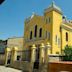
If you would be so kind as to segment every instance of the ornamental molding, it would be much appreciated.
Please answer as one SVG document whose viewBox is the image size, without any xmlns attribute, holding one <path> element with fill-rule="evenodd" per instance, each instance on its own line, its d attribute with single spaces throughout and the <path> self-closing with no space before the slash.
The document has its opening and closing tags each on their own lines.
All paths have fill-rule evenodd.
<svg viewBox="0 0 72 72">
<path fill-rule="evenodd" d="M 64 29 L 72 32 L 72 28 L 69 28 L 65 26 L 62 24 L 61 27 L 64 28 Z"/>
</svg>

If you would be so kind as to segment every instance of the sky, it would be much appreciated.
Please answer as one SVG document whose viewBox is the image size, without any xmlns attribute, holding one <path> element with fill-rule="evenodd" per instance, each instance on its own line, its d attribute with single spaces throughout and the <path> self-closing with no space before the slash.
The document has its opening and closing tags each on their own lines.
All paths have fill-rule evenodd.
<svg viewBox="0 0 72 72">
<path fill-rule="evenodd" d="M 23 37 L 24 33 L 24 23 L 25 19 L 32 15 L 33 11 L 34 12 L 39 15 L 43 15 L 44 9 L 48 7 L 52 2 L 52 1 L 56 2 L 54 3 L 61 8 L 63 12 L 63 16 L 64 14 L 68 19 L 72 19 L 72 0 L 5 0 L 5 2 L 1 5 L 0 6 L 0 39 L 3 39 L 4 40 L 8 38 L 15 37 Z"/>
</svg>

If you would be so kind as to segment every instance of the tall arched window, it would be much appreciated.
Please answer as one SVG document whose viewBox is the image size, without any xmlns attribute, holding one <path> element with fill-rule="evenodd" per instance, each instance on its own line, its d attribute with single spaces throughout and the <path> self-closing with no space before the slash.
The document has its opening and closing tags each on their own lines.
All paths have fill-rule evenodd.
<svg viewBox="0 0 72 72">
<path fill-rule="evenodd" d="M 30 33 L 30 39 L 32 39 L 32 30 Z"/>
<path fill-rule="evenodd" d="M 66 41 L 68 41 L 68 33 L 66 31 Z"/>
<path fill-rule="evenodd" d="M 38 36 L 37 35 L 37 25 L 35 26 L 34 37 Z"/>
<path fill-rule="evenodd" d="M 56 34 L 55 41 L 57 45 L 58 43 L 58 36 Z"/>
<path fill-rule="evenodd" d="M 42 28 L 40 28 L 39 33 L 39 37 L 42 37 Z"/>
<path fill-rule="evenodd" d="M 50 21 L 50 17 L 49 17 L 47 18 L 46 19 L 46 24 L 49 24 L 51 20 Z"/>
</svg>

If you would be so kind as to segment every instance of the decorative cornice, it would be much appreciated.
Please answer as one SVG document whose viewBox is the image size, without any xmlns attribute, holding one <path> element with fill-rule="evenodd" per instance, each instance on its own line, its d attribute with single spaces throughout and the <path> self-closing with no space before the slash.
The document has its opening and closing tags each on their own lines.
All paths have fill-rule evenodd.
<svg viewBox="0 0 72 72">
<path fill-rule="evenodd" d="M 54 8 L 50 8 L 50 9 L 47 10 L 46 8 L 44 11 L 44 13 L 48 12 L 55 11 L 62 15 L 64 14 L 60 11 Z"/>
<path fill-rule="evenodd" d="M 72 27 L 72 23 L 71 23 L 64 21 L 62 23 L 71 27 Z"/>
<path fill-rule="evenodd" d="M 44 13 L 48 12 L 53 11 L 53 10 L 59 12 L 57 13 L 63 14 L 61 9 L 57 6 L 56 7 L 55 2 L 52 2 L 52 3 L 48 8 L 44 10 Z"/>
<path fill-rule="evenodd" d="M 72 28 L 69 28 L 65 26 L 62 24 L 61 27 L 67 30 L 72 32 Z"/>
</svg>

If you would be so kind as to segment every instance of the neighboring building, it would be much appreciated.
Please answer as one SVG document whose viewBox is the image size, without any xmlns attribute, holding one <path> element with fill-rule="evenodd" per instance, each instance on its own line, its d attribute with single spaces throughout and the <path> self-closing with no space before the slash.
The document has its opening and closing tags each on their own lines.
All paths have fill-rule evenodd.
<svg viewBox="0 0 72 72">
<path fill-rule="evenodd" d="M 5 52 L 5 65 L 8 66 L 9 66 L 20 69 L 21 65 L 20 67 L 20 63 L 22 59 L 23 48 L 24 38 L 22 37 L 14 37 L 12 38 L 8 38 L 6 51 Z"/>
<path fill-rule="evenodd" d="M 0 40 L 0 65 L 3 65 L 5 62 L 5 50 L 7 47 L 7 40 Z"/>
<path fill-rule="evenodd" d="M 12 49 L 14 47 L 18 47 L 19 50 L 23 50 L 23 39 L 25 38 L 21 37 L 11 37 L 13 38 L 8 38 L 7 45 L 8 48 Z"/>
<path fill-rule="evenodd" d="M 45 68 L 44 65 L 40 63 L 45 62 L 46 62 L 48 55 L 48 54 L 53 55 L 61 55 L 66 45 L 72 45 L 72 21 L 67 20 L 67 19 L 64 15 L 63 17 L 63 13 L 61 9 L 58 6 L 57 7 L 53 1 L 52 3 L 49 7 L 44 10 L 44 12 L 43 16 L 40 16 L 36 14 L 34 14 L 30 17 L 25 20 L 24 37 L 24 50 L 26 50 L 26 54 L 25 52 L 23 55 L 24 60 L 26 60 L 26 62 L 24 62 L 23 68 L 23 72 L 24 70 L 27 71 L 32 72 L 33 69 L 38 69 L 39 67 L 40 69 L 40 65 L 44 67 L 42 67 L 41 68 Z M 50 43 L 50 47 L 51 45 L 50 49 L 46 50 L 45 51 L 46 47 L 46 44 L 49 43 Z M 44 54 L 46 53 L 47 51 L 47 54 Z M 36 72 L 35 70 L 34 72 Z M 46 72 L 45 70 L 44 72 Z M 46 56 L 47 55 L 47 58 Z"/>
<path fill-rule="evenodd" d="M 0 40 L 0 54 L 4 54 L 5 53 L 5 49 L 7 46 L 7 40 Z"/>
</svg>

